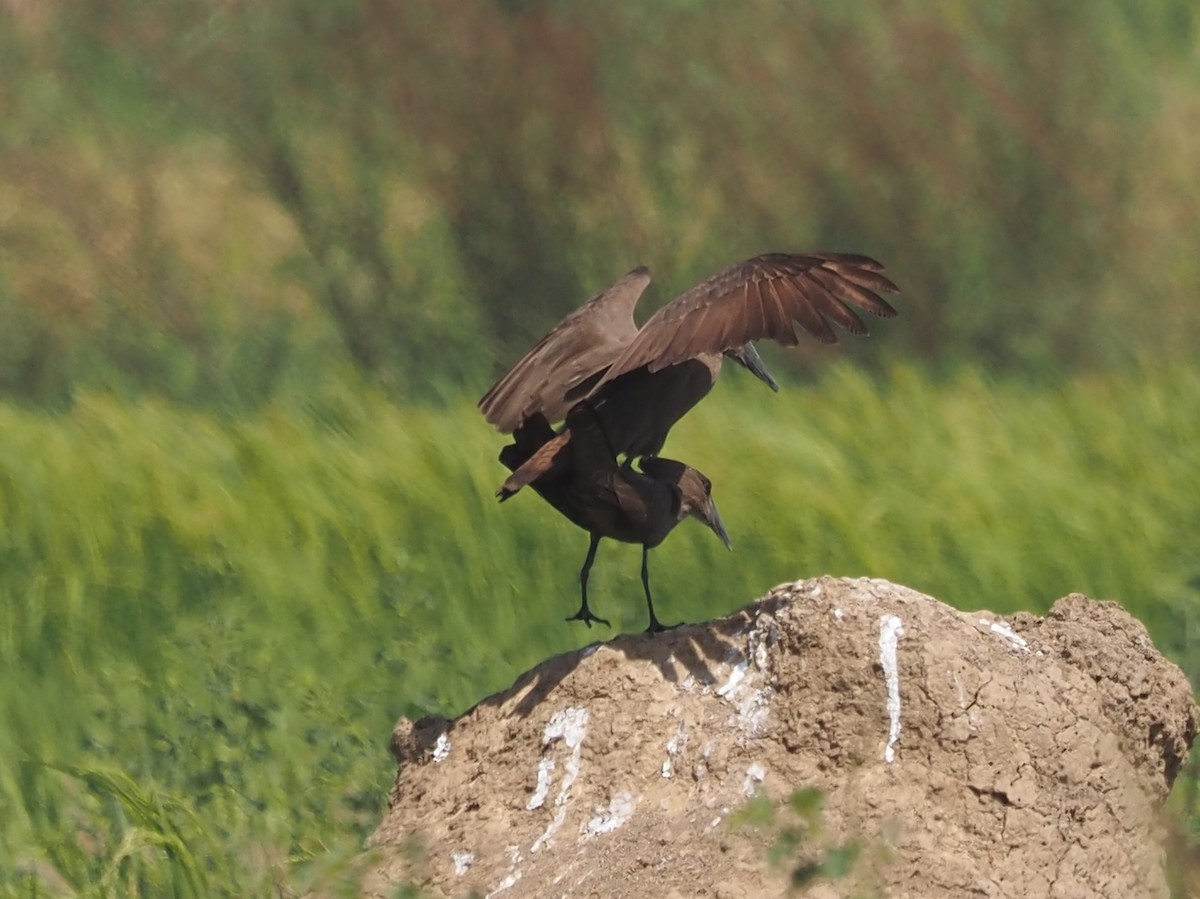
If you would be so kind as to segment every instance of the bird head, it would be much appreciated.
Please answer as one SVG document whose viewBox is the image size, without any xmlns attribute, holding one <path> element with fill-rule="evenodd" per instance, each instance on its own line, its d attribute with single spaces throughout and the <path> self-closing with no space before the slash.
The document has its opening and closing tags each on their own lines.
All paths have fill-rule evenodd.
<svg viewBox="0 0 1200 899">
<path fill-rule="evenodd" d="M 746 368 L 759 379 L 769 386 L 773 391 L 778 392 L 779 385 L 767 369 L 760 355 L 752 343 L 747 343 L 741 346 L 724 351 L 726 355 Z"/>
<path fill-rule="evenodd" d="M 732 548 L 731 541 L 711 494 L 712 486 L 710 479 L 696 469 L 681 462 L 659 457 L 643 457 L 638 465 L 646 475 L 672 484 L 679 490 L 680 502 L 678 516 L 679 520 L 689 516 L 698 519 L 713 531 L 722 541 L 728 549 Z"/>
</svg>

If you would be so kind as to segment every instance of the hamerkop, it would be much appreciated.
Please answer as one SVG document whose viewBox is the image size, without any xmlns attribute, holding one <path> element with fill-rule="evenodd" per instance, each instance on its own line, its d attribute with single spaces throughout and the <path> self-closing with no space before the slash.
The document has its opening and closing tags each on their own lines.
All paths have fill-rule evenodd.
<svg viewBox="0 0 1200 899">
<path fill-rule="evenodd" d="M 711 390 L 726 355 L 743 365 L 773 389 L 779 389 L 751 342 L 768 338 L 788 347 L 799 343 L 796 324 L 821 343 L 837 343 L 835 325 L 856 336 L 869 333 L 853 307 L 885 318 L 898 314 L 878 293 L 898 292 L 877 261 L 860 255 L 819 252 L 804 254 L 764 254 L 727 267 L 664 305 L 638 329 L 632 311 L 651 280 L 647 268 L 636 268 L 563 319 L 493 385 L 478 403 L 488 422 L 515 439 L 500 455 L 512 473 L 497 493 L 503 500 L 530 484 L 560 512 L 593 535 L 582 575 L 584 602 L 574 619 L 594 622 L 586 601 L 586 580 L 600 536 L 608 536 L 653 547 L 680 519 L 711 500 L 709 481 L 682 463 L 658 464 L 655 459 L 673 425 Z M 652 492 L 662 508 L 670 487 L 681 497 L 685 480 L 691 485 L 687 509 L 682 497 L 670 513 L 645 511 L 636 528 L 614 522 L 610 500 L 593 508 L 596 478 L 606 483 L 609 491 L 639 496 L 648 511 Z M 578 456 L 572 448 L 581 422 L 588 422 L 587 446 Z M 590 417 L 570 415 L 585 400 Z M 549 425 L 566 419 L 557 435 Z M 659 627 L 651 605 L 651 630 Z M 633 470 L 632 461 L 640 458 L 641 474 Z M 650 601 L 643 554 L 643 581 Z M 603 437 L 604 454 L 594 432 Z M 629 522 L 638 517 L 626 508 Z"/>
<path fill-rule="evenodd" d="M 711 494 L 711 482 L 701 472 L 680 462 L 659 457 L 646 457 L 639 460 L 640 472 L 627 465 L 619 466 L 604 434 L 597 413 L 585 399 L 568 410 L 565 426 L 573 436 L 564 452 L 565 462 L 529 485 L 564 516 L 590 534 L 590 544 L 580 573 L 581 607 L 568 621 L 598 622 L 608 626 L 610 622 L 591 613 L 587 593 L 588 578 L 602 537 L 642 545 L 641 576 L 649 614 L 648 633 L 666 629 L 655 613 L 649 582 L 648 551 L 660 544 L 678 523 L 690 515 L 703 522 L 730 548 L 730 541 Z M 514 431 L 514 443 L 501 450 L 500 461 L 513 471 L 557 435 L 541 413 L 535 413 Z"/>
<path fill-rule="evenodd" d="M 536 412 L 551 422 L 561 421 L 574 403 L 586 397 L 593 405 L 613 452 L 628 459 L 658 454 L 672 426 L 711 390 L 726 355 L 740 363 L 773 388 L 777 388 L 751 341 L 769 338 L 789 347 L 799 342 L 795 324 L 824 344 L 838 342 L 832 323 L 857 336 L 869 333 L 852 305 L 881 317 L 894 317 L 897 311 L 876 293 L 898 291 L 883 273 L 883 266 L 867 256 L 812 252 L 808 254 L 765 254 L 730 266 L 701 282 L 654 313 L 640 329 L 634 324 L 633 309 L 651 279 L 647 268 L 636 268 L 562 320 L 492 386 L 478 404 L 488 421 L 503 433 L 510 433 Z M 511 475 L 499 493 L 509 496 L 561 461 L 558 454 L 571 437 L 568 428 Z"/>
</svg>

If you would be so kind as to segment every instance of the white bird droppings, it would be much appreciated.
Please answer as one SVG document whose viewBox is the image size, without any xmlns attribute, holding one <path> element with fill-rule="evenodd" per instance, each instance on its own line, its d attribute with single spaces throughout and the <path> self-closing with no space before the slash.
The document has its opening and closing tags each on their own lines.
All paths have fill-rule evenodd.
<svg viewBox="0 0 1200 899">
<path fill-rule="evenodd" d="M 542 806 L 548 793 L 553 771 L 555 766 L 553 758 L 544 758 L 539 761 L 536 787 L 534 793 L 527 802 L 526 810 L 533 810 Z"/>
<path fill-rule="evenodd" d="M 763 679 L 758 675 L 767 673 L 771 660 L 768 646 L 777 640 L 773 618 L 764 615 L 747 635 L 747 644 L 745 653 L 734 649 L 727 660 L 731 667 L 726 681 L 715 693 L 735 707 L 736 713 L 731 722 L 745 737 L 756 738 L 763 736 L 774 692 L 770 685 L 754 688 L 754 683 Z"/>
<path fill-rule="evenodd" d="M 773 695 L 773 691 L 770 687 L 749 691 L 738 703 L 736 722 L 738 729 L 745 735 L 749 737 L 760 737 L 766 732 L 766 724 L 770 709 L 770 700 Z"/>
<path fill-rule="evenodd" d="M 597 807 L 595 816 L 585 826 L 585 836 L 589 838 L 597 835 L 611 832 L 622 826 L 633 813 L 636 803 L 633 796 L 629 792 L 622 791 L 611 798 L 607 808 Z"/>
<path fill-rule="evenodd" d="M 748 766 L 742 788 L 743 794 L 747 796 L 753 796 L 756 788 L 756 784 L 761 783 L 765 777 L 765 770 L 759 762 L 753 762 Z"/>
<path fill-rule="evenodd" d="M 889 716 L 889 733 L 884 755 L 885 761 L 890 764 L 895 759 L 895 746 L 899 738 L 901 727 L 900 720 L 901 704 L 897 655 L 898 642 L 904 631 L 901 619 L 893 615 L 885 615 L 880 617 L 880 661 L 884 671 L 887 690 L 887 708 Z"/>
<path fill-rule="evenodd" d="M 1022 637 L 1014 632 L 1006 622 L 1000 621 L 991 621 L 989 624 L 989 630 L 994 634 L 998 635 L 1008 642 L 1013 649 L 1022 652 L 1028 653 L 1029 649 L 1027 641 Z"/>
<path fill-rule="evenodd" d="M 561 740 L 572 753 L 564 764 L 564 771 L 558 794 L 554 800 L 555 814 L 545 830 L 530 847 L 531 852 L 538 852 L 562 825 L 566 817 L 569 792 L 580 771 L 581 745 L 587 730 L 588 714 L 586 709 L 569 707 L 552 715 L 544 732 L 543 742 L 546 747 Z M 544 768 L 546 791 L 548 793 L 554 767 L 553 760 L 544 758 L 539 764 L 538 783 L 541 788 Z M 537 791 L 526 806 L 534 809 L 533 801 L 539 797 Z M 544 793 L 537 805 L 541 805 L 545 798 Z"/>
<path fill-rule="evenodd" d="M 723 698 L 731 698 L 740 683 L 745 676 L 748 668 L 748 662 L 744 659 L 734 666 L 731 671 L 728 679 L 725 684 L 716 691 L 717 695 Z"/>
<path fill-rule="evenodd" d="M 752 680 L 746 680 L 750 662 L 743 656 L 742 660 L 733 667 L 725 684 L 715 692 L 736 708 L 736 714 L 732 722 L 742 733 L 749 737 L 758 737 L 763 734 L 769 713 L 769 704 L 774 692 L 769 686 L 751 690 Z"/>
<path fill-rule="evenodd" d="M 432 758 L 435 764 L 439 764 L 448 757 L 451 746 L 450 740 L 444 731 L 437 738 L 433 751 Z"/>
<path fill-rule="evenodd" d="M 507 850 L 510 861 L 510 869 L 508 874 L 501 881 L 494 890 L 490 891 L 484 899 L 491 899 L 496 895 L 505 891 L 515 885 L 521 879 L 521 873 L 518 866 L 522 859 L 518 846 L 509 846 Z"/>
<path fill-rule="evenodd" d="M 686 724 L 681 722 L 675 735 L 666 744 L 667 757 L 662 764 L 661 773 L 663 778 L 672 778 L 674 771 L 674 760 L 680 753 L 687 740 L 686 729 Z"/>
<path fill-rule="evenodd" d="M 835 608 L 833 611 L 833 615 L 837 621 L 841 621 L 844 617 L 844 613 L 843 609 L 839 608 Z"/>
<path fill-rule="evenodd" d="M 508 890 L 518 882 L 520 878 L 520 871 L 511 871 L 498 885 L 496 889 L 490 892 L 486 895 L 486 899 L 491 899 L 498 894 Z"/>
<path fill-rule="evenodd" d="M 470 868 L 474 862 L 475 858 L 472 852 L 454 852 L 452 855 L 456 876 L 462 877 Z"/>
</svg>

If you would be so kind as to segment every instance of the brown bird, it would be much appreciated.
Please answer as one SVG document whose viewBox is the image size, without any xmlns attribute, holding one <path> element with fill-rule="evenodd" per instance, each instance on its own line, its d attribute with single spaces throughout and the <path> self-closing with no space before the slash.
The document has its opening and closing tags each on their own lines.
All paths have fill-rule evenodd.
<svg viewBox="0 0 1200 899">
<path fill-rule="evenodd" d="M 729 548 L 731 543 L 711 494 L 711 482 L 702 473 L 680 462 L 659 457 L 641 458 L 639 473 L 629 465 L 619 466 L 601 426 L 600 419 L 588 401 L 580 401 L 566 413 L 566 427 L 573 436 L 563 452 L 563 463 L 532 482 L 532 488 L 563 515 L 590 534 L 589 549 L 580 573 L 581 607 L 568 621 L 610 623 L 590 611 L 587 594 L 588 579 L 600 540 L 604 537 L 642 545 L 641 576 L 649 613 L 648 633 L 666 629 L 655 614 L 649 582 L 648 551 L 659 545 L 679 522 L 691 515 L 710 527 Z M 514 431 L 514 443 L 501 450 L 500 461 L 514 471 L 556 436 L 545 416 L 536 411 Z"/>
<path fill-rule="evenodd" d="M 824 253 L 766 254 L 729 266 L 667 303 L 638 328 L 632 310 L 651 279 L 647 268 L 635 269 L 562 320 L 492 386 L 478 404 L 488 421 L 504 433 L 512 433 L 537 413 L 550 422 L 562 420 L 573 405 L 585 397 L 591 403 L 613 453 L 626 459 L 657 455 L 673 425 L 710 391 L 720 371 L 723 354 L 742 364 L 775 390 L 777 386 L 751 342 L 766 337 L 789 347 L 799 342 L 795 324 L 822 343 L 837 343 L 834 324 L 857 336 L 869 333 L 852 306 L 882 317 L 894 317 L 897 311 L 877 294 L 899 290 L 884 274 L 882 264 L 863 255 Z M 498 493 L 504 499 L 566 461 L 565 448 L 572 439 L 568 426 L 516 469 Z"/>
</svg>

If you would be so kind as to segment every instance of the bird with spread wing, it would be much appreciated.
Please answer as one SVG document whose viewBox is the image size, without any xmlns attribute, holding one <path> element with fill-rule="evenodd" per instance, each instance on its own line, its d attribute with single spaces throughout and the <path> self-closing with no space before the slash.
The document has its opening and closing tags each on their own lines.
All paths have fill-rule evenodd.
<svg viewBox="0 0 1200 899">
<path fill-rule="evenodd" d="M 647 268 L 636 268 L 568 315 L 495 382 L 478 404 L 488 422 L 515 440 L 500 456 L 512 473 L 497 493 L 504 500 L 529 484 L 593 538 L 582 574 L 583 604 L 575 619 L 593 622 L 586 598 L 586 580 L 600 536 L 651 545 L 645 536 L 661 539 L 681 517 L 684 499 L 678 483 L 671 485 L 680 500 L 672 507 L 658 504 L 632 529 L 627 521 L 618 526 L 598 508 L 587 512 L 592 480 L 649 478 L 653 492 L 668 483 L 655 460 L 673 426 L 712 389 L 726 356 L 739 363 L 775 390 L 779 389 L 752 343 L 766 338 L 789 347 L 800 343 L 796 326 L 823 344 L 837 343 L 836 326 L 856 336 L 869 333 L 856 309 L 887 319 L 898 313 L 880 294 L 899 291 L 876 260 L 861 255 L 819 252 L 804 254 L 765 254 L 728 266 L 664 305 L 638 328 L 632 312 L 651 279 Z M 645 553 L 642 573 L 653 630 L 660 628 L 650 598 Z M 559 420 L 565 422 L 557 433 L 550 426 Z M 572 448 L 572 441 L 585 441 L 587 446 Z M 711 484 L 704 490 L 711 505 Z M 640 474 L 631 467 L 639 459 Z M 722 526 L 717 532 L 729 543 Z"/>
</svg>

